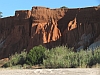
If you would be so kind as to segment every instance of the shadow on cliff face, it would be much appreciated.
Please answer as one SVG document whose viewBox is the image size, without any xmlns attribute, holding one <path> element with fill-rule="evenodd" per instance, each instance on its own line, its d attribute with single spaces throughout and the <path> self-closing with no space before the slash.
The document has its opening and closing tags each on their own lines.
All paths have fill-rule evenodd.
<svg viewBox="0 0 100 75">
<path fill-rule="evenodd" d="M 65 46 L 72 47 L 74 46 L 71 44 L 75 42 L 73 40 L 75 39 L 75 41 L 76 41 L 79 39 L 76 40 L 75 38 L 76 38 L 77 35 L 75 36 L 73 34 L 70 35 L 73 35 L 73 37 L 74 39 L 71 39 L 70 38 L 73 38 L 71 37 L 68 37 L 69 36 L 69 32 L 71 33 L 75 33 L 74 31 L 76 31 L 77 33 L 76 29 L 77 31 L 77 28 L 74 29 L 69 31 L 69 29 L 68 31 L 69 26 L 68 26 L 70 22 L 70 21 L 74 20 L 76 17 L 78 13 L 78 10 L 71 9 L 73 10 L 69 10 L 66 12 L 65 13 L 64 17 L 63 17 L 59 20 L 57 21 L 57 25 L 59 26 L 57 26 L 61 33 L 61 36 L 58 40 L 50 42 L 45 44 L 47 48 L 52 48 L 58 46 L 63 46 L 61 45 Z M 68 38 L 69 38 L 69 39 L 68 41 Z M 73 21 L 73 22 L 74 22 L 75 21 Z"/>
<path fill-rule="evenodd" d="M 100 34 L 100 28 L 99 30 L 100 26 L 100 21 L 99 23 L 96 17 L 97 14 L 100 10 L 96 11 L 95 10 L 94 8 L 90 8 L 90 10 L 91 12 L 90 12 L 86 9 L 85 8 L 83 12 L 83 8 L 82 10 L 78 9 L 75 10 L 73 9 L 68 10 L 65 14 L 64 17 L 59 20 L 58 19 L 57 25 L 58 23 L 58 28 L 61 32 L 61 36 L 62 35 L 58 40 L 47 43 L 46 42 L 46 47 L 49 48 L 50 48 L 63 45 L 66 46 L 70 47 L 74 47 L 76 49 L 74 50 L 79 49 L 86 49 L 90 45 L 95 42 L 96 38 L 98 38 Z M 92 12 L 93 12 L 92 14 L 90 13 Z M 99 16 L 98 19 L 100 19 Z M 93 16 L 90 15 L 95 15 Z"/>
</svg>

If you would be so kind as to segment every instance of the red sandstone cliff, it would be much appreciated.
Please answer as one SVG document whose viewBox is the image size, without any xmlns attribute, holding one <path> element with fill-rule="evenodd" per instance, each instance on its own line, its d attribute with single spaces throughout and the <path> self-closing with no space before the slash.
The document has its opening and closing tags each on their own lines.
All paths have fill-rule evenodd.
<svg viewBox="0 0 100 75">
<path fill-rule="evenodd" d="M 0 19 L 0 58 L 7 57 L 11 54 L 15 52 L 19 52 L 25 49 L 28 51 L 34 46 L 42 44 L 44 46 L 48 48 L 51 48 L 60 45 L 65 45 L 70 47 L 74 47 L 76 49 L 86 48 L 90 46 L 91 44 L 97 42 L 95 41 L 100 41 L 100 28 L 100 8 L 98 7 L 81 8 L 73 9 L 51 9 L 43 7 L 32 7 L 32 10 L 28 10 L 18 11 L 15 12 L 15 16 L 9 17 L 4 18 Z"/>
</svg>

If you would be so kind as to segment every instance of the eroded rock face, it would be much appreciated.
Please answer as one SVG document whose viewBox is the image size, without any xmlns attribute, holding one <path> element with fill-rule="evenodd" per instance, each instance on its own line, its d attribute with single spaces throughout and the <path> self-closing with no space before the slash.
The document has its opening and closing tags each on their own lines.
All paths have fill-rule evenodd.
<svg viewBox="0 0 100 75">
<path fill-rule="evenodd" d="M 51 9 L 43 7 L 32 7 L 32 10 L 25 10 L 17 11 L 15 12 L 15 16 L 9 17 L 4 18 L 0 19 L 0 58 L 8 57 L 10 55 L 16 52 L 19 52 L 25 49 L 28 51 L 34 46 L 42 44 L 44 46 L 48 48 L 50 48 L 61 45 L 65 45 L 70 47 L 74 47 L 75 49 L 82 48 L 86 48 L 90 45 L 95 42 L 100 41 L 100 37 L 99 39 L 100 33 L 100 12 L 100 8 L 98 7 L 81 8 L 73 9 Z"/>
</svg>

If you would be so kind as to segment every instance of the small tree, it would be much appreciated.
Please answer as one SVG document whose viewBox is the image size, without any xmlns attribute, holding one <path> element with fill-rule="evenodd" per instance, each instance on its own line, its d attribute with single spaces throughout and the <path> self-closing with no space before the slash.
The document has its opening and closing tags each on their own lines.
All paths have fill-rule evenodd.
<svg viewBox="0 0 100 75">
<path fill-rule="evenodd" d="M 27 55 L 27 62 L 26 60 L 27 64 L 31 65 L 42 64 L 43 63 L 44 53 L 46 49 L 46 48 L 41 45 L 33 47 Z"/>
<path fill-rule="evenodd" d="M 99 7 L 100 5 L 100 4 L 98 5 Z"/>
<path fill-rule="evenodd" d="M 0 12 L 0 19 L 2 16 L 2 12 Z"/>
<path fill-rule="evenodd" d="M 69 7 L 63 6 L 59 8 L 64 8 L 65 9 Z"/>
</svg>

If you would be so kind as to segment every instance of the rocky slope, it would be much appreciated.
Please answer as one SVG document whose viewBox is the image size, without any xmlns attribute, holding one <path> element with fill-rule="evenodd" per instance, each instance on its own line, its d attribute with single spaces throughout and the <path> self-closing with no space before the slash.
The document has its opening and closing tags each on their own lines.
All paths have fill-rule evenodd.
<svg viewBox="0 0 100 75">
<path fill-rule="evenodd" d="M 43 7 L 32 7 L 32 9 L 30 10 L 23 10 L 15 11 L 15 16 L 12 16 L 0 19 L 0 58 L 2 58 L 7 57 L 13 53 L 18 52 L 19 52 L 25 49 L 28 51 L 34 46 L 42 44 L 44 46 L 48 48 L 50 48 L 61 45 L 65 45 L 69 47 L 74 47 L 75 50 L 78 50 L 82 48 L 84 49 L 88 47 L 92 44 L 94 44 L 99 41 L 100 41 L 100 7 L 91 7 L 85 8 L 67 9 L 62 8 L 56 9 L 51 9 Z M 97 46 L 99 46 L 100 44 L 99 42 Z"/>
</svg>

